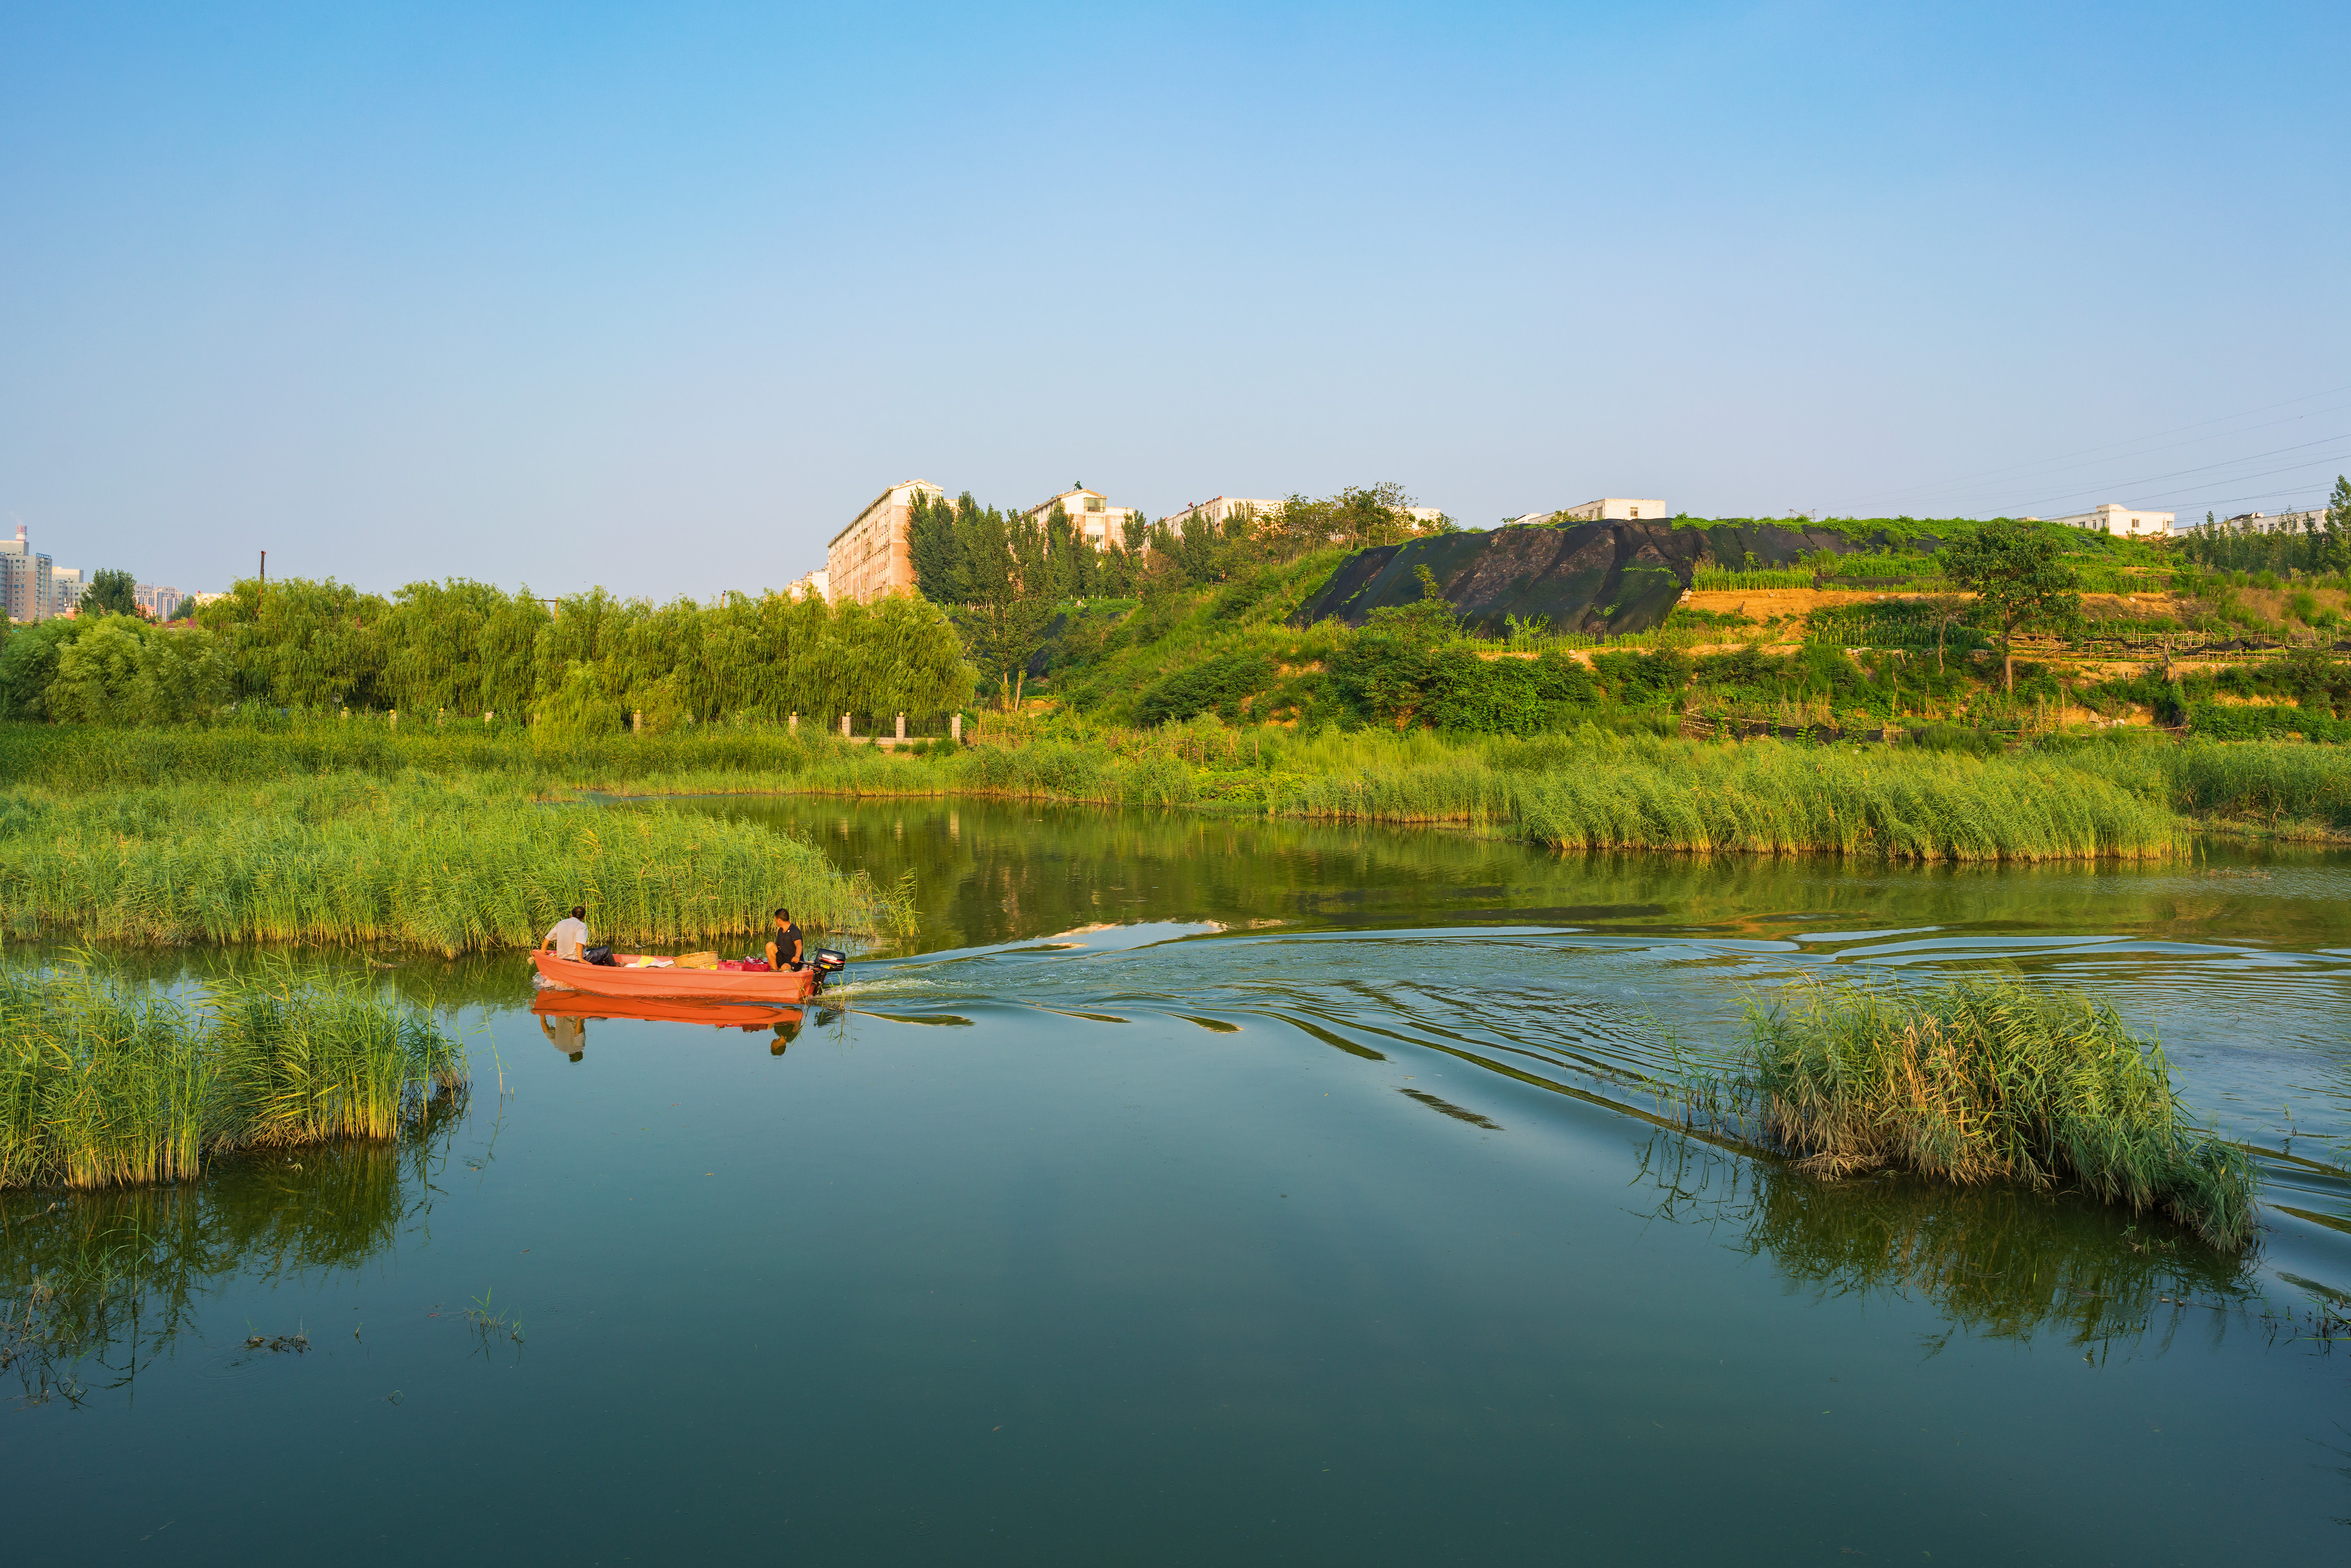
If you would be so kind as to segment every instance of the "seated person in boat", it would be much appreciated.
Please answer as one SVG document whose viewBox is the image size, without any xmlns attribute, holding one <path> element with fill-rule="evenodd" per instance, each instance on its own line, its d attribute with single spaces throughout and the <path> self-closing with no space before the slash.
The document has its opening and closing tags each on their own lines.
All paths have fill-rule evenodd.
<svg viewBox="0 0 2351 1568">
<path fill-rule="evenodd" d="M 559 958 L 579 959 L 590 936 L 585 919 L 585 906 L 574 905 L 568 917 L 557 923 L 541 941 L 540 951 L 551 952 Z"/>
<path fill-rule="evenodd" d="M 801 931 L 792 921 L 788 909 L 778 908 L 773 915 L 775 928 L 766 946 L 766 956 L 770 968 L 778 970 L 788 968 L 796 973 L 800 969 L 804 953 L 804 945 Z"/>
</svg>

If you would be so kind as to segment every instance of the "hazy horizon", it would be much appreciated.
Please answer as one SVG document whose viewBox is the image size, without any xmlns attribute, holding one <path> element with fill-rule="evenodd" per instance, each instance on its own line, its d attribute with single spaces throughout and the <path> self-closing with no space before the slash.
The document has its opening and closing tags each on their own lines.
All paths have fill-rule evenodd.
<svg viewBox="0 0 2351 1568">
<path fill-rule="evenodd" d="M 2324 5 L 1884 8 L 1795 3 L 1613 7 L 776 9 L 106 7 L 0 17 L 0 520 L 62 564 L 214 591 L 255 567 L 375 590 L 444 576 L 664 597 L 783 586 L 883 486 L 914 476 L 1019 507 L 1081 481 L 1155 517 L 1217 494 L 1273 497 L 1393 480 L 1468 527 L 1615 494 L 1703 516 L 2052 516 L 2110 500 L 2194 517 L 2314 504 L 2351 461 L 2351 382 L 2341 289 L 2346 133 L 2315 68 L 2351 43 L 2351 14 Z"/>
</svg>

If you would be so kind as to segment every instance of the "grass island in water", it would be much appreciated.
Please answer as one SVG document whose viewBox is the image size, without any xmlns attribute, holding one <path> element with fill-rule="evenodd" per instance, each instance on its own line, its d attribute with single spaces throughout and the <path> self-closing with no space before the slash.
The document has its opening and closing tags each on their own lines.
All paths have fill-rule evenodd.
<svg viewBox="0 0 2351 1568">
<path fill-rule="evenodd" d="M 1826 981 L 1799 987 L 1779 1004 L 1750 1008 L 1750 1042 L 1723 1071 L 1689 1072 L 1673 1092 L 1690 1120 L 1796 1159 L 1806 1172 L 1836 1178 L 1891 1168 L 1963 1186 L 2003 1182 L 2042 1188 L 2072 1187 L 2098 1201 L 2169 1216 L 2222 1250 L 2241 1249 L 2252 1239 L 2255 1174 L 2249 1154 L 2196 1125 L 2179 1099 L 2159 1046 L 2131 1033 L 2111 1007 L 2077 994 L 2043 992 L 2005 980 L 1966 980 L 1916 993 Z"/>
</svg>

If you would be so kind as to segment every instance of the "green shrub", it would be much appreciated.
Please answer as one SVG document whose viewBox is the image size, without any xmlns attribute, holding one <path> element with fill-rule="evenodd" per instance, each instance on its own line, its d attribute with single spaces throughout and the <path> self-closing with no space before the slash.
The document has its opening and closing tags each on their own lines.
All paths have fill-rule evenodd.
<svg viewBox="0 0 2351 1568">
<path fill-rule="evenodd" d="M 1136 722 L 1145 727 L 1186 721 L 1203 713 L 1216 712 L 1237 718 L 1239 702 L 1264 690 L 1274 680 L 1274 667 L 1268 659 L 1246 653 L 1230 653 L 1168 675 L 1147 689 L 1136 706 Z"/>
<path fill-rule="evenodd" d="M 2042 992 L 2009 981 L 1965 980 L 1922 994 L 1824 982 L 1799 988 L 1778 1005 L 1750 1009 L 1752 1037 L 1736 1087 L 1752 1091 L 1767 1141 L 1834 1177 L 1890 1166 L 1962 1184 L 2012 1180 L 2045 1188 L 2064 1183 L 2134 1211 L 2162 1210 L 2221 1249 L 2241 1249 L 2252 1240 L 2255 1176 L 2248 1154 L 2192 1125 L 2158 1045 L 2131 1033 L 2109 1006 L 2075 994 Z"/>
</svg>

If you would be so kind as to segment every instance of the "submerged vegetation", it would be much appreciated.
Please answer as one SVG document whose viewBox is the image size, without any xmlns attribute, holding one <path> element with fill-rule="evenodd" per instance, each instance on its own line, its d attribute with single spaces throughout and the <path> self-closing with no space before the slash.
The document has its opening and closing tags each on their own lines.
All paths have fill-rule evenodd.
<svg viewBox="0 0 2351 1568">
<path fill-rule="evenodd" d="M 1800 987 L 1780 1003 L 1750 1009 L 1751 1041 L 1723 1074 L 1689 1073 L 1677 1091 L 1691 1116 L 1795 1158 L 1807 1171 L 1834 1178 L 1888 1168 L 1962 1185 L 2001 1182 L 2073 1189 L 2134 1213 L 2162 1212 L 2222 1249 L 2240 1249 L 2252 1240 L 2255 1173 L 2249 1155 L 2195 1125 L 2179 1099 L 2159 1046 L 2131 1032 L 2109 1006 L 2079 995 L 2044 992 L 2003 980 L 1963 980 L 1933 990 L 1906 991 L 1821 982 Z"/>
<path fill-rule="evenodd" d="M 86 969 L 50 974 L 0 973 L 0 1187 L 60 1184 L 81 1188 L 190 1178 L 216 1153 L 295 1146 L 348 1139 L 387 1140 L 417 1124 L 436 1100 L 462 1093 L 468 1079 L 463 1052 L 425 1010 L 393 1003 L 356 982 L 296 981 L 289 967 L 278 967 L 220 983 L 194 1008 L 118 985 Z"/>
</svg>

